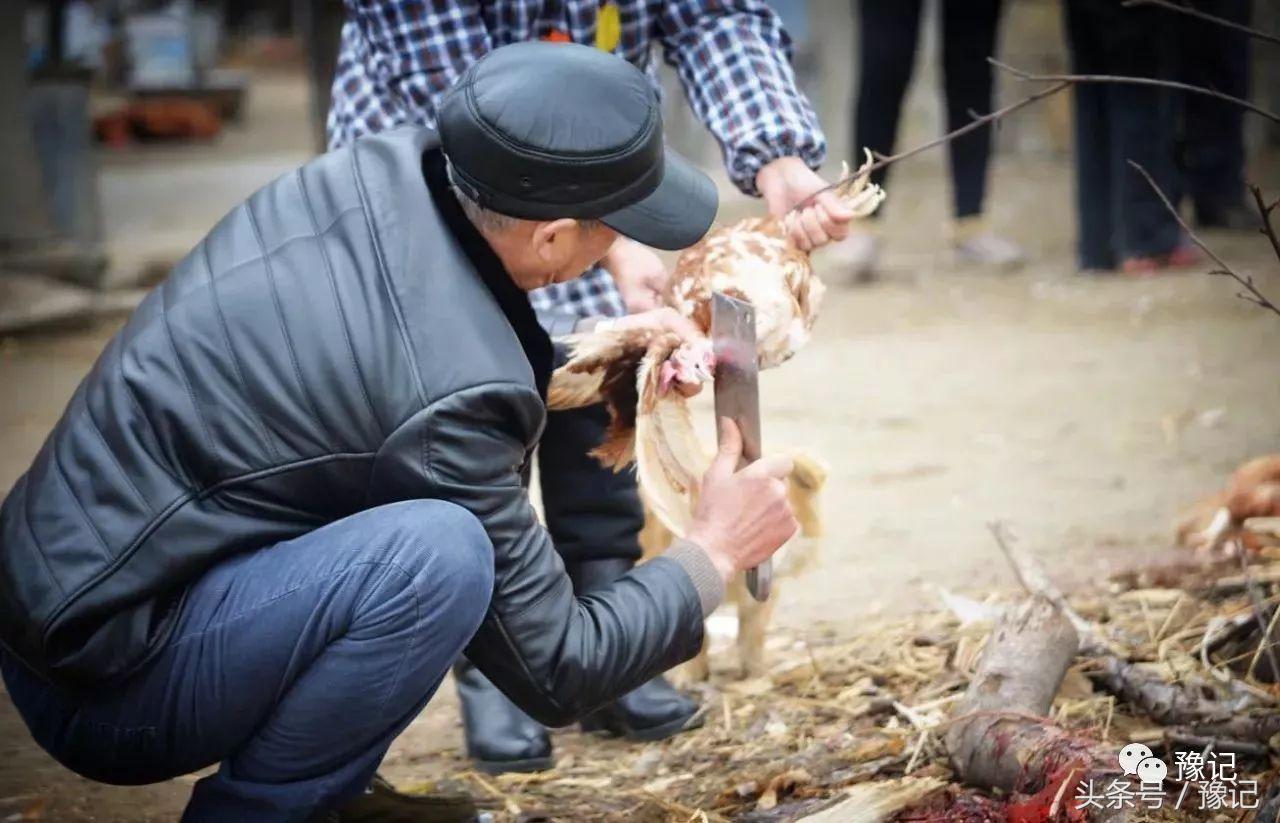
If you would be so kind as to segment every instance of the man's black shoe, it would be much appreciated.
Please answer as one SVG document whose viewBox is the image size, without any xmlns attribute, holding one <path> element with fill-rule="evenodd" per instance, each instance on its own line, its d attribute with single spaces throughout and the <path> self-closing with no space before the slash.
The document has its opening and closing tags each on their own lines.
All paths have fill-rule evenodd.
<svg viewBox="0 0 1280 823">
<path fill-rule="evenodd" d="M 376 775 L 363 794 L 313 818 L 311 823 L 474 823 L 478 815 L 477 806 L 469 795 L 458 793 L 438 793 L 426 795 L 409 795 L 398 792 L 385 780 Z"/>
<path fill-rule="evenodd" d="M 678 691 L 662 676 L 658 676 L 582 719 L 581 726 L 584 731 L 603 731 L 637 741 L 656 741 L 702 725 L 703 719 L 696 702 Z M 626 574 L 634 565 L 634 561 L 618 558 L 567 563 L 566 567 L 578 596 L 607 586 Z"/>
<path fill-rule="evenodd" d="M 489 774 L 544 771 L 555 766 L 550 738 L 546 728 L 523 712 L 504 695 L 470 662 L 461 659 L 453 668 L 461 703 L 467 751 L 477 769 Z"/>
<path fill-rule="evenodd" d="M 1235 231 L 1250 231 L 1258 229 L 1261 224 L 1258 214 L 1241 203 L 1222 205 L 1199 203 L 1194 208 L 1197 226 L 1202 228 L 1223 229 Z"/>
<path fill-rule="evenodd" d="M 637 741 L 653 741 L 665 739 L 685 730 L 700 727 L 704 720 L 697 703 L 674 688 L 660 675 L 582 719 L 581 726 L 585 732 L 603 731 Z"/>
</svg>

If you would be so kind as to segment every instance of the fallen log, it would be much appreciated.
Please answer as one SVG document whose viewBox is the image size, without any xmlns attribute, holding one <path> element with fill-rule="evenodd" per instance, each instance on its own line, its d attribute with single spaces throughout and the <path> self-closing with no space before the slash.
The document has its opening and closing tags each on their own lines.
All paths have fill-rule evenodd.
<svg viewBox="0 0 1280 823">
<path fill-rule="evenodd" d="M 1080 639 L 1069 621 L 1053 603 L 1042 597 L 1034 597 L 1007 611 L 993 630 L 965 696 L 958 703 L 944 741 L 954 768 L 964 781 L 983 788 L 997 788 L 1007 791 L 1037 791 L 1051 772 L 1076 753 L 1060 748 L 1071 739 L 1044 718 L 1076 653 Z"/>
<path fill-rule="evenodd" d="M 1194 725 L 1186 730 L 1191 734 L 1211 738 L 1215 737 L 1242 740 L 1258 743 L 1267 743 L 1280 733 L 1280 712 L 1266 711 L 1247 714 L 1238 714 L 1223 722 Z"/>
<path fill-rule="evenodd" d="M 1280 779 L 1273 782 L 1265 794 L 1254 819 L 1254 823 L 1276 823 L 1280 816 Z"/>
<path fill-rule="evenodd" d="M 1168 731 L 1168 749 L 1188 750 L 1198 752 L 1209 751 L 1231 753 L 1243 758 L 1252 758 L 1258 760 L 1266 760 L 1270 754 L 1270 747 L 1265 743 L 1210 736 L 1195 735 L 1176 729 Z"/>
<path fill-rule="evenodd" d="M 1046 716 L 1081 640 L 1070 621 L 1050 599 L 1036 596 L 1005 612 L 992 632 L 965 696 L 958 703 L 943 739 L 953 768 L 963 782 L 981 789 L 996 789 L 1012 794 L 1006 811 L 1009 820 L 1119 820 L 1114 812 L 1075 809 L 1076 788 L 1085 780 L 1115 777 L 1115 753 L 1051 724 Z"/>
<path fill-rule="evenodd" d="M 1247 707 L 1248 702 L 1245 698 L 1229 701 L 1203 697 L 1196 689 L 1177 683 L 1166 682 L 1159 674 L 1145 670 L 1137 664 L 1129 663 L 1113 655 L 1106 655 L 1094 658 L 1097 669 L 1088 674 L 1100 688 L 1134 706 L 1162 725 L 1173 726 L 1225 722 Z"/>
</svg>

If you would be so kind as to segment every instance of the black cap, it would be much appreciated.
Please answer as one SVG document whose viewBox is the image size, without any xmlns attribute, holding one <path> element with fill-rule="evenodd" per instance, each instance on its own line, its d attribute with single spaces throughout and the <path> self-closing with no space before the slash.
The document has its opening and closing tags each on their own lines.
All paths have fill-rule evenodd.
<svg viewBox="0 0 1280 823">
<path fill-rule="evenodd" d="M 718 200 L 714 183 L 690 162 L 664 146 L 660 106 L 656 90 L 645 74 L 625 60 L 591 47 L 564 43 L 531 42 L 508 45 L 493 51 L 469 67 L 441 104 L 438 126 L 443 149 L 453 168 L 455 185 L 482 207 L 513 217 L 538 220 L 562 218 L 599 219 L 623 235 L 659 249 L 681 249 L 698 241 L 712 225 Z"/>
</svg>

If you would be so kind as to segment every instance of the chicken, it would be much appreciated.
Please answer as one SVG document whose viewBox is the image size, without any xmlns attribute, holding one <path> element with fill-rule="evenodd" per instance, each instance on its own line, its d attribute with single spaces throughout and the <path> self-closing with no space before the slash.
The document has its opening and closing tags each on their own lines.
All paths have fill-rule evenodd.
<svg viewBox="0 0 1280 823">
<path fill-rule="evenodd" d="M 592 453 L 605 465 L 620 470 L 635 462 L 642 499 L 667 530 L 681 536 L 692 518 L 692 490 L 710 462 L 710 453 L 697 437 L 684 396 L 670 390 L 673 384 L 702 385 L 711 381 L 715 361 L 708 345 L 683 345 L 672 335 L 608 329 L 569 337 L 570 360 L 554 373 L 547 398 L 550 409 L 573 408 L 604 400 L 612 418 L 603 443 Z M 794 213 L 782 218 L 751 218 L 714 230 L 679 257 L 663 300 L 709 335 L 712 292 L 721 291 L 752 303 L 756 311 L 757 348 L 760 368 L 771 368 L 791 358 L 807 341 L 821 305 L 824 286 L 814 272 L 809 254 L 794 244 L 787 229 Z M 869 183 L 870 154 L 865 165 L 833 189 L 858 218 L 870 215 L 885 198 L 879 186 Z"/>
<path fill-rule="evenodd" d="M 682 344 L 678 336 L 638 330 L 607 330 L 571 337 L 569 361 L 553 374 L 547 402 L 551 409 L 578 407 L 603 400 L 609 408 L 611 421 L 603 443 L 592 452 L 604 464 L 620 470 L 634 462 L 647 516 L 641 540 L 648 554 L 666 549 L 673 537 L 686 535 L 692 521 L 698 482 L 712 460 L 711 454 L 697 436 L 685 397 L 671 390 L 674 383 L 701 386 L 713 380 L 714 356 L 707 344 Z M 753 304 L 756 314 L 757 354 L 760 368 L 770 368 L 787 361 L 807 343 L 821 304 L 824 286 L 813 270 L 809 255 L 790 239 L 788 218 L 751 218 L 714 231 L 679 257 L 663 301 L 710 334 L 712 293 L 720 291 Z M 822 530 L 818 503 L 827 469 L 813 457 L 796 454 L 787 492 L 802 529 L 776 556 L 775 579 L 796 574 L 815 560 Z M 777 594 L 760 604 L 747 592 L 744 575 L 737 575 L 726 594 L 739 610 L 738 649 L 743 672 L 752 676 L 763 672 L 765 637 Z M 883 190 L 869 182 L 868 163 L 834 189 L 858 218 L 870 215 L 884 199 Z M 705 648 L 685 669 L 692 678 L 704 679 L 709 672 Z"/>
<path fill-rule="evenodd" d="M 569 361 L 554 373 L 548 393 L 548 406 L 553 409 L 573 408 L 603 401 L 611 411 L 604 442 L 592 452 L 604 464 L 620 471 L 634 462 L 647 516 L 641 540 L 648 554 L 666 549 L 673 537 L 684 536 L 692 523 L 698 483 L 713 458 L 696 433 L 684 395 L 671 390 L 676 382 L 697 387 L 713 380 L 714 357 L 709 344 L 683 344 L 675 334 L 608 329 L 569 338 Z M 770 368 L 785 362 L 807 343 L 821 304 L 824 286 L 813 270 L 809 255 L 791 241 L 786 218 L 752 218 L 715 230 L 680 256 L 663 300 L 707 334 L 711 332 L 711 295 L 718 290 L 753 304 L 756 314 L 757 351 L 760 368 Z M 775 579 L 796 574 L 815 560 L 822 530 L 818 504 L 827 469 L 813 457 L 796 454 L 787 492 L 802 529 L 775 558 Z M 739 620 L 737 645 L 743 672 L 753 676 L 763 671 L 765 637 L 777 594 L 760 604 L 747 592 L 744 575 L 738 575 L 727 590 L 727 599 L 737 605 Z M 868 164 L 834 189 L 858 218 L 870 215 L 884 199 L 883 190 L 869 182 Z M 706 649 L 685 668 L 692 678 L 704 678 L 709 673 Z"/>
<path fill-rule="evenodd" d="M 720 291 L 753 304 L 756 312 L 756 331 L 760 368 L 772 368 L 789 359 L 807 343 L 826 289 L 813 270 L 809 254 L 796 246 L 789 234 L 790 223 L 797 213 L 792 212 L 782 218 L 748 218 L 713 231 L 679 257 L 664 297 L 666 303 L 694 321 L 705 332 L 710 333 L 712 292 Z M 834 189 L 858 219 L 867 217 L 877 209 L 885 197 L 882 188 L 869 182 L 870 153 L 865 165 Z"/>
<path fill-rule="evenodd" d="M 747 590 L 744 574 L 737 574 L 727 587 L 725 601 L 736 606 L 738 621 L 736 644 L 741 674 L 747 677 L 761 676 L 766 670 L 764 653 L 767 631 L 777 599 L 780 581 L 800 574 L 816 564 L 824 530 L 821 515 L 821 493 L 827 480 L 827 468 L 820 460 L 808 454 L 797 452 L 792 454 L 794 468 L 787 479 L 788 498 L 799 525 L 799 532 L 775 554 L 773 572 L 773 591 L 769 599 L 763 602 L 756 601 Z M 640 538 L 645 559 L 656 556 L 670 547 L 674 535 L 649 511 Z M 679 679 L 686 681 L 706 680 L 710 673 L 707 635 L 700 654 L 679 668 Z"/>
<path fill-rule="evenodd" d="M 1225 489 L 1197 503 L 1179 522 L 1177 533 L 1178 544 L 1206 552 L 1216 551 L 1226 545 L 1237 543 L 1249 550 L 1256 551 L 1266 546 L 1280 545 L 1274 518 L 1280 518 L 1280 454 L 1260 457 L 1242 464 L 1234 473 Z"/>
<path fill-rule="evenodd" d="M 713 360 L 709 346 L 685 347 L 677 335 L 629 331 L 591 335 L 578 342 L 577 352 L 550 387 L 549 403 L 584 405 L 606 395 L 614 412 L 604 443 L 592 453 L 605 464 L 621 468 L 635 461 L 647 518 L 639 539 L 648 558 L 668 548 L 674 537 L 684 536 L 692 522 L 698 481 L 713 459 L 695 433 L 690 408 L 670 387 L 673 381 L 696 385 L 711 381 Z M 744 575 L 738 574 L 726 590 L 726 601 L 736 604 L 739 621 L 737 644 L 743 673 L 752 677 L 763 672 L 765 638 L 777 595 L 778 581 L 801 573 L 816 561 L 822 532 L 820 497 L 828 471 L 819 459 L 802 453 L 794 453 L 792 473 L 787 477 L 788 496 L 801 530 L 775 555 L 773 596 L 761 604 L 748 593 Z M 684 666 L 681 674 L 688 680 L 703 680 L 710 674 L 706 646 L 697 657 Z"/>
</svg>

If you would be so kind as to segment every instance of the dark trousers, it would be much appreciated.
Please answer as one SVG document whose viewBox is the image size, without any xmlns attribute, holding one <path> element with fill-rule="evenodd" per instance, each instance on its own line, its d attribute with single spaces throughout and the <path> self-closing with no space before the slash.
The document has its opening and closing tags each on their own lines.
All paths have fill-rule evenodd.
<svg viewBox="0 0 1280 823">
<path fill-rule="evenodd" d="M 1140 174 L 1127 164 L 1131 159 L 1144 167 L 1165 192 L 1176 192 L 1178 180 L 1174 159 L 1177 96 L 1167 89 L 1124 84 L 1086 83 L 1075 86 L 1076 188 L 1080 266 L 1086 269 L 1112 269 L 1126 257 L 1163 255 L 1173 250 L 1179 242 L 1179 227 Z M 1074 73 L 1171 77 L 1176 53 L 1173 19 L 1167 11 L 1157 8 L 1123 8 L 1117 0 L 1066 0 L 1066 24 Z"/>
<path fill-rule="evenodd" d="M 1182 102 L 1182 127 L 1178 155 L 1182 171 L 1183 190 L 1198 208 L 1221 209 L 1239 205 L 1244 189 L 1244 110 L 1238 106 L 1198 94 L 1184 94 Z M 1243 99 L 1248 99 L 1250 88 L 1250 37 L 1223 27 L 1186 17 L 1178 24 L 1178 79 L 1183 82 L 1219 91 Z M 1198 0 L 1193 4 L 1199 10 L 1242 24 L 1249 24 L 1250 0 Z"/>
<path fill-rule="evenodd" d="M 857 0 L 860 17 L 859 48 L 859 88 L 854 111 L 855 165 L 861 164 L 863 147 L 888 155 L 895 150 L 901 107 L 911 75 L 919 37 L 923 0 Z M 995 54 L 1001 0 L 943 0 L 941 4 L 944 88 L 948 131 L 958 128 L 992 109 L 992 68 L 986 59 Z M 982 213 L 990 151 L 990 128 L 981 128 L 948 144 L 952 178 L 954 215 L 959 218 Z M 874 182 L 883 183 L 887 175 L 887 167 L 872 176 Z"/>
<path fill-rule="evenodd" d="M 0 655 L 0 665 L 9 694 L 39 744 L 64 765 L 93 780 L 138 785 L 166 779 L 221 762 L 218 772 L 197 782 L 183 821 L 304 821 L 315 811 L 363 790 L 393 739 L 419 713 L 485 615 L 493 587 L 493 550 L 478 520 L 462 508 L 440 501 L 411 501 L 368 510 L 273 547 L 241 555 L 217 565 L 190 588 L 172 636 L 152 662 L 125 681 L 87 695 L 47 685 L 15 661 Z"/>
<path fill-rule="evenodd" d="M 602 466 L 587 453 L 602 443 L 609 415 L 603 404 L 574 410 L 550 412 L 538 452 L 541 491 L 546 523 L 557 550 L 567 563 L 609 558 L 639 559 L 641 552 L 638 536 L 644 522 L 644 514 L 633 469 L 615 472 Z"/>
<path fill-rule="evenodd" d="M 573 566 L 598 560 L 623 559 L 633 562 L 641 557 L 639 533 L 644 523 L 644 514 L 633 467 L 618 473 L 605 468 L 588 453 L 603 442 L 609 414 L 603 404 L 570 410 L 549 412 L 537 452 L 544 517 L 555 547 L 576 581 L 582 577 L 573 573 Z M 480 673 L 469 671 L 466 677 L 455 680 L 462 700 L 477 700 L 482 696 L 491 701 L 488 706 L 506 704 L 508 712 L 514 716 L 524 714 Z M 459 660 L 458 666 L 469 666 L 465 660 Z M 526 722 L 531 726 L 536 722 L 527 717 Z"/>
</svg>

